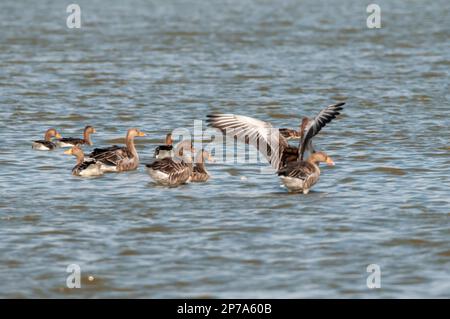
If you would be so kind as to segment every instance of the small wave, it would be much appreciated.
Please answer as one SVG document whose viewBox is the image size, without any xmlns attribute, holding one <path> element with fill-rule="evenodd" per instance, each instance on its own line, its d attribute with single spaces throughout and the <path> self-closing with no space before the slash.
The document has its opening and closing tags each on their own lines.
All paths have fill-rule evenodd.
<svg viewBox="0 0 450 319">
<path fill-rule="evenodd" d="M 383 244 L 386 246 L 435 246 L 438 244 L 437 243 L 417 238 L 398 238 L 387 241 L 386 240 Z"/>
<path fill-rule="evenodd" d="M 383 173 L 393 175 L 402 176 L 407 174 L 407 173 L 404 169 L 392 167 L 376 167 L 376 168 L 369 171 Z"/>
<path fill-rule="evenodd" d="M 133 228 L 126 230 L 126 233 L 166 233 L 170 231 L 170 228 L 160 225 L 152 225 L 154 226 L 139 227 Z"/>
</svg>

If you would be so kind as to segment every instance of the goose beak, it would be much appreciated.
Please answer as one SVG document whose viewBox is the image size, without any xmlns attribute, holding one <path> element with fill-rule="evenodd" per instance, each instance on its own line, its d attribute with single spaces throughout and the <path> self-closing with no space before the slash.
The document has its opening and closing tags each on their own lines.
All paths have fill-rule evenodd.
<svg viewBox="0 0 450 319">
<path fill-rule="evenodd" d="M 147 135 L 143 132 L 139 132 L 138 135 L 139 137 L 143 137 Z"/>
<path fill-rule="evenodd" d="M 94 127 L 93 132 L 93 133 L 97 133 L 96 129 Z"/>
<path fill-rule="evenodd" d="M 70 150 L 64 151 L 64 154 L 68 155 L 72 155 L 72 149 L 68 149 Z"/>
<path fill-rule="evenodd" d="M 59 133 L 58 133 L 54 136 L 58 139 L 61 139 L 62 137 L 63 136 Z"/>
<path fill-rule="evenodd" d="M 332 160 L 330 159 L 332 158 L 328 158 L 326 162 L 328 166 L 335 166 L 335 162 Z"/>
<path fill-rule="evenodd" d="M 208 158 L 208 159 L 211 163 L 215 163 L 215 159 L 210 155 Z"/>
</svg>

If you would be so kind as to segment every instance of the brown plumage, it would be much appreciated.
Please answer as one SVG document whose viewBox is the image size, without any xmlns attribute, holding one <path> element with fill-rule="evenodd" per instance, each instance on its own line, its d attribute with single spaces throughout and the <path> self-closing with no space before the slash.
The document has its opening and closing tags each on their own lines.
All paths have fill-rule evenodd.
<svg viewBox="0 0 450 319">
<path fill-rule="evenodd" d="M 53 137 L 54 138 L 59 138 L 63 137 L 53 128 L 49 128 L 46 132 L 44 136 L 44 140 L 38 140 L 33 142 L 32 147 L 33 149 L 38 150 L 44 150 L 46 151 L 55 149 L 57 146 L 56 144 L 52 142 Z"/>
<path fill-rule="evenodd" d="M 72 148 L 64 152 L 64 154 L 76 156 L 77 161 L 76 165 L 72 168 L 72 175 L 85 177 L 98 176 L 103 174 L 101 167 L 102 164 L 94 159 L 85 159 L 84 153 L 81 148 L 77 146 L 73 146 Z"/>
<path fill-rule="evenodd" d="M 277 171 L 277 173 L 280 177 L 283 183 L 290 192 L 302 192 L 305 194 L 309 193 L 310 188 L 318 182 L 320 175 L 319 163 L 324 162 L 331 166 L 335 165 L 332 159 L 323 152 L 315 152 L 305 161 L 290 162 L 283 168 Z"/>
<path fill-rule="evenodd" d="M 70 137 L 66 138 L 60 138 L 57 142 L 60 147 L 68 147 L 77 146 L 88 145 L 92 146 L 93 144 L 92 140 L 91 139 L 91 134 L 96 133 L 96 131 L 94 127 L 90 126 L 86 126 L 83 133 L 83 138 L 74 138 Z"/>
<path fill-rule="evenodd" d="M 120 146 L 114 145 L 110 147 L 106 148 L 97 148 L 92 151 L 88 156 L 102 163 L 102 170 L 105 172 L 120 172 L 125 171 L 134 170 L 138 167 L 139 163 L 139 157 L 136 149 L 134 143 L 134 137 L 141 137 L 146 135 L 138 129 L 134 128 L 128 130 L 126 137 L 126 146 Z"/>
<path fill-rule="evenodd" d="M 152 163 L 146 165 L 147 171 L 151 178 L 157 183 L 166 186 L 174 187 L 184 184 L 190 181 L 193 170 L 192 156 L 191 154 L 195 151 L 191 141 L 183 141 L 177 145 L 174 158 L 169 158 L 157 159 Z"/>
<path fill-rule="evenodd" d="M 206 182 L 210 177 L 209 172 L 206 170 L 205 163 L 206 160 L 213 162 L 214 160 L 212 156 L 206 151 L 202 149 L 197 157 L 196 164 L 193 168 L 193 171 L 191 177 L 191 182 Z"/>
</svg>

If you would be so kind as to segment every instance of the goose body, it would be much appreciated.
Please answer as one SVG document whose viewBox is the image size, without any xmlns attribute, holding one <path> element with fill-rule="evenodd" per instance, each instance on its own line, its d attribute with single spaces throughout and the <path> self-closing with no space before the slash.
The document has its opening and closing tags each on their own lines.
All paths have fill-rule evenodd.
<svg viewBox="0 0 450 319">
<path fill-rule="evenodd" d="M 148 173 L 153 180 L 157 183 L 166 186 L 170 186 L 172 187 L 181 185 L 189 182 L 192 174 L 193 168 L 192 163 L 183 160 L 179 161 L 171 158 L 166 158 L 159 160 L 157 160 L 151 164 L 146 165 Z"/>
<path fill-rule="evenodd" d="M 56 144 L 51 141 L 39 140 L 33 142 L 32 147 L 34 150 L 47 151 L 54 150 L 57 146 Z"/>
<path fill-rule="evenodd" d="M 93 144 L 92 140 L 91 139 L 91 134 L 96 133 L 96 131 L 94 127 L 90 126 L 86 126 L 84 130 L 83 137 L 84 138 L 74 138 L 70 137 L 66 138 L 61 138 L 56 141 L 57 145 L 62 148 L 77 146 L 88 145 L 92 146 Z"/>
<path fill-rule="evenodd" d="M 285 187 L 291 192 L 302 192 L 306 195 L 309 191 L 309 189 L 319 181 L 320 174 L 320 170 L 318 166 L 304 161 L 297 163 L 290 163 L 284 168 L 278 171 L 277 173 Z"/>
<path fill-rule="evenodd" d="M 190 141 L 182 141 L 177 147 L 174 158 L 167 157 L 162 159 L 157 159 L 152 163 L 146 165 L 147 172 L 156 183 L 165 186 L 175 187 L 190 182 L 193 169 L 192 159 L 190 153 L 194 151 L 194 150 Z"/>
<path fill-rule="evenodd" d="M 51 140 L 54 138 L 59 138 L 63 137 L 53 128 L 49 128 L 46 132 L 44 136 L 44 140 L 38 140 L 33 142 L 32 145 L 32 149 L 36 150 L 45 151 L 53 150 L 58 146 Z"/>
<path fill-rule="evenodd" d="M 281 169 L 277 171 L 277 173 L 285 187 L 287 188 L 289 192 L 302 192 L 307 195 L 312 186 L 316 184 L 319 180 L 320 176 L 319 162 L 324 162 L 333 167 L 334 163 L 324 152 L 317 152 L 313 154 L 305 161 L 300 160 L 295 162 L 291 162 Z"/>
<path fill-rule="evenodd" d="M 92 151 L 89 155 L 90 158 L 94 159 L 100 163 L 102 171 L 107 172 L 119 172 L 129 170 L 133 170 L 137 168 L 139 162 L 139 158 L 135 158 L 133 154 L 129 150 L 126 146 L 120 146 L 115 145 L 105 148 L 97 148 Z"/>
<path fill-rule="evenodd" d="M 210 154 L 206 151 L 202 149 L 197 159 L 196 165 L 193 168 L 193 170 L 191 176 L 191 182 L 206 182 L 210 177 L 210 175 L 206 168 L 205 163 L 206 160 L 213 162 L 214 160 Z"/>
<path fill-rule="evenodd" d="M 72 174 L 78 176 L 85 177 L 100 176 L 104 174 L 104 172 L 101 167 L 101 163 L 100 163 L 93 159 L 88 159 L 90 160 L 86 160 L 82 163 L 76 165 L 72 170 Z"/>
<path fill-rule="evenodd" d="M 74 146 L 63 153 L 69 155 L 74 155 L 77 159 L 77 164 L 73 167 L 72 171 L 72 175 L 76 176 L 87 177 L 99 176 L 104 174 L 101 168 L 101 163 L 96 161 L 95 159 L 85 159 L 83 151 L 78 146 Z"/>
<path fill-rule="evenodd" d="M 90 158 L 94 159 L 101 164 L 102 171 L 107 172 L 120 172 L 125 171 L 134 170 L 138 167 L 139 163 L 139 157 L 136 149 L 134 143 L 134 137 L 141 137 L 146 135 L 144 133 L 137 129 L 133 128 L 128 130 L 126 137 L 126 146 L 120 146 L 114 145 L 110 147 L 104 148 L 97 148 L 92 151 L 89 155 Z"/>
<path fill-rule="evenodd" d="M 191 178 L 191 182 L 205 182 L 210 178 L 210 174 L 209 173 L 204 166 L 204 164 L 201 166 L 197 165 L 193 167 L 193 170 Z"/>
</svg>

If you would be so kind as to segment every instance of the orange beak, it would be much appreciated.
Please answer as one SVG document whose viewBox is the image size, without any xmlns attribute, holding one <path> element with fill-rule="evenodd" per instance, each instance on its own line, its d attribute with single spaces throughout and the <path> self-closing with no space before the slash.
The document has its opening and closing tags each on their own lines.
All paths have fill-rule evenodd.
<svg viewBox="0 0 450 319">
<path fill-rule="evenodd" d="M 55 137 L 59 139 L 63 137 L 62 136 L 60 133 L 56 133 Z"/>
<path fill-rule="evenodd" d="M 139 132 L 138 135 L 139 137 L 143 137 L 147 135 L 143 132 Z"/>
<path fill-rule="evenodd" d="M 335 165 L 334 161 L 330 158 L 328 157 L 326 161 L 327 165 L 331 166 L 335 166 Z"/>
<path fill-rule="evenodd" d="M 73 153 L 72 149 L 68 149 L 70 150 L 64 151 L 64 154 L 68 155 L 72 155 Z"/>
</svg>

